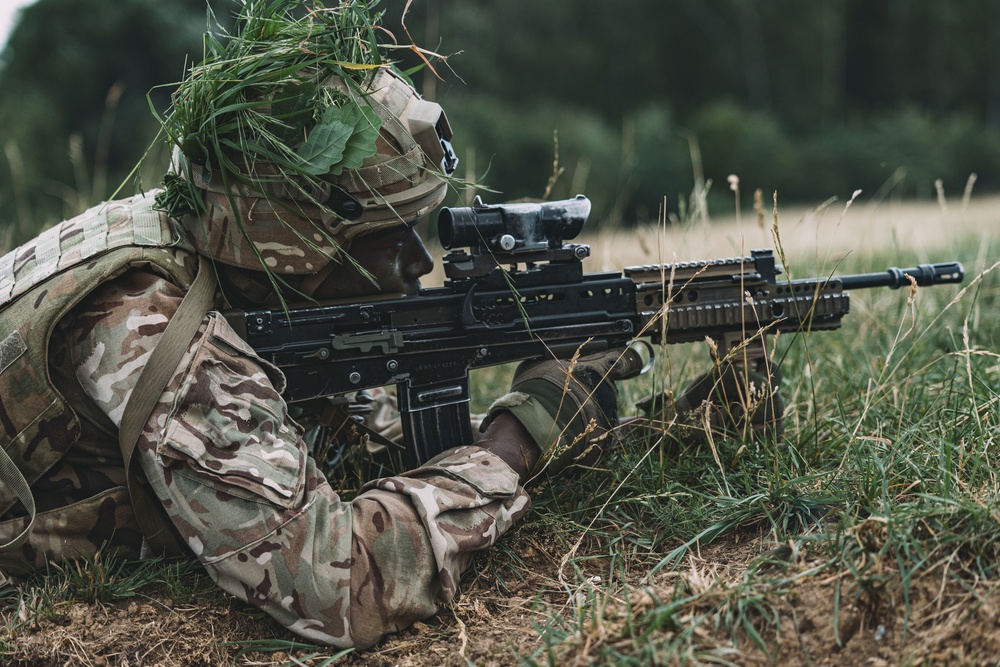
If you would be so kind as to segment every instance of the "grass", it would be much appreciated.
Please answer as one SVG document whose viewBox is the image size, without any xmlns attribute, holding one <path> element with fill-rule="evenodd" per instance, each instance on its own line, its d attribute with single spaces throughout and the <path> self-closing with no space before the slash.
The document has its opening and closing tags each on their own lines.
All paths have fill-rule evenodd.
<svg viewBox="0 0 1000 667">
<path fill-rule="evenodd" d="M 623 596 L 632 585 L 650 586 L 656 600 L 641 614 L 631 614 L 613 634 L 594 642 L 580 626 L 568 632 L 565 615 L 541 628 L 543 650 L 531 660 L 541 664 L 588 657 L 603 663 L 656 664 L 662 660 L 731 660 L 731 650 L 756 649 L 770 662 L 791 625 L 779 611 L 792 588 L 806 579 L 834 579 L 832 617 L 833 645 L 844 647 L 844 619 L 859 608 L 888 604 L 901 611 L 901 636 L 912 638 L 913 587 L 924 574 L 943 573 L 942 588 L 953 584 L 973 589 L 983 581 L 995 581 L 1000 533 L 996 452 L 999 367 L 994 341 L 997 282 L 993 272 L 968 280 L 965 289 L 921 289 L 911 304 L 898 294 L 856 294 L 855 299 L 868 304 L 847 318 L 845 330 L 789 342 L 782 365 L 789 426 L 781 442 L 716 442 L 722 467 L 707 447 L 679 449 L 667 435 L 630 443 L 607 462 L 607 477 L 582 488 L 551 486 L 537 503 L 536 515 L 554 512 L 596 533 L 615 534 L 620 553 L 641 576 L 623 580 L 604 594 Z M 701 563 L 699 549 L 742 540 L 754 542 L 754 552 L 733 577 L 717 576 L 703 591 L 684 570 L 687 563 Z M 708 628 L 722 642 L 706 654 L 701 629 Z M 972 242 L 959 256 L 975 256 L 980 249 Z M 872 258 L 875 265 L 894 263 L 894 258 Z M 591 616 L 601 609 L 597 601 L 588 603 Z"/>
<path fill-rule="evenodd" d="M 997 441 L 1000 430 L 1000 355 L 995 353 L 1000 284 L 987 259 L 996 253 L 988 236 L 951 242 L 950 256 L 975 259 L 964 285 L 919 289 L 914 297 L 889 290 L 856 292 L 843 330 L 779 339 L 787 427 L 780 441 L 715 440 L 713 447 L 686 445 L 655 429 L 627 439 L 602 462 L 602 470 L 544 484 L 534 492 L 534 512 L 495 548 L 479 557 L 462 598 L 428 626 L 388 641 L 371 654 L 348 655 L 297 643 L 266 624 L 222 643 L 235 664 L 306 664 L 382 664 L 410 654 L 439 644 L 475 665 L 491 652 L 501 664 L 815 664 L 834 654 L 840 664 L 861 664 L 868 656 L 908 665 L 928 650 L 973 661 L 999 647 L 983 638 L 996 617 L 991 593 L 999 586 L 1000 514 Z M 68 600 L 111 606 L 166 585 L 168 606 L 182 610 L 214 587 L 198 568 L 158 563 L 125 566 L 97 561 L 68 567 L 5 594 L 0 655 L 17 656 L 27 627 L 58 616 Z M 623 403 L 630 404 L 652 388 L 684 382 L 708 364 L 703 344 L 661 349 L 654 375 L 623 386 Z M 474 374 L 479 409 L 509 381 L 510 368 Z M 847 258 L 838 272 L 859 272 L 907 262 L 907 258 L 878 254 Z M 820 263 L 789 267 L 799 276 L 826 269 Z M 491 625 L 513 630 L 487 644 Z M 487 606 L 481 624 L 470 609 Z M 526 600 L 515 619 L 512 600 Z"/>
</svg>

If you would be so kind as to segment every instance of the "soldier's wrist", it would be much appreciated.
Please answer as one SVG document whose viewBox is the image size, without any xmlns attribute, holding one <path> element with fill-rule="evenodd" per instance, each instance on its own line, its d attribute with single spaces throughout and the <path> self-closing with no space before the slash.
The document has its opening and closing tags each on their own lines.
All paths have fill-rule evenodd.
<svg viewBox="0 0 1000 667">
<path fill-rule="evenodd" d="M 500 411 L 492 415 L 484 433 L 476 443 L 502 460 L 517 474 L 522 485 L 528 480 L 541 455 L 540 449 L 522 423 L 508 411 Z"/>
</svg>

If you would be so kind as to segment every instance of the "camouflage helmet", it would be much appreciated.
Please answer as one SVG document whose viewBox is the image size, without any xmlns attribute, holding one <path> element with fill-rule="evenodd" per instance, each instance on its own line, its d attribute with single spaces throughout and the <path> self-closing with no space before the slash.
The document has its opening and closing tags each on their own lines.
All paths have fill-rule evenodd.
<svg viewBox="0 0 1000 667">
<path fill-rule="evenodd" d="M 313 3 L 306 19 L 286 13 L 264 16 L 244 14 L 242 32 L 191 71 L 174 96 L 174 107 L 164 126 L 176 147 L 173 173 L 164 180 L 163 207 L 183 223 L 198 251 L 224 264 L 246 269 L 296 275 L 320 273 L 352 239 L 379 229 L 411 222 L 436 207 L 446 195 L 446 179 L 458 165 L 450 143 L 452 132 L 441 106 L 421 98 L 408 81 L 382 60 L 375 46 L 331 59 L 328 54 L 341 47 L 344 20 L 354 20 L 359 34 L 366 34 L 379 18 L 367 16 L 365 6 L 346 2 L 334 8 L 317 10 Z M 219 71 L 239 61 L 249 77 L 243 80 L 230 71 Z M 244 7 L 267 12 L 280 5 L 248 5 Z M 215 110 L 221 107 L 237 109 L 226 116 Z M 260 61 L 272 60 L 273 67 L 261 67 Z"/>
</svg>

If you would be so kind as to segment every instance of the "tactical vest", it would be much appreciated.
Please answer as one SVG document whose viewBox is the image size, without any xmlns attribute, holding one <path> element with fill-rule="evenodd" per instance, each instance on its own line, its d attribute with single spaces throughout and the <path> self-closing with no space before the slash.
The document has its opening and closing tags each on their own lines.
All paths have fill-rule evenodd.
<svg viewBox="0 0 1000 667">
<path fill-rule="evenodd" d="M 164 213 L 153 210 L 153 192 L 124 200 L 99 205 L 42 233 L 39 237 L 0 258 L 0 444 L 29 486 L 61 459 L 81 436 L 80 420 L 70 402 L 58 391 L 51 380 L 48 355 L 51 337 L 57 322 L 100 284 L 115 278 L 132 268 L 153 266 L 173 283 L 187 290 L 195 278 L 197 263 L 189 260 L 195 251 Z M 0 481 L 0 515 L 7 512 L 19 498 L 14 489 Z"/>
</svg>

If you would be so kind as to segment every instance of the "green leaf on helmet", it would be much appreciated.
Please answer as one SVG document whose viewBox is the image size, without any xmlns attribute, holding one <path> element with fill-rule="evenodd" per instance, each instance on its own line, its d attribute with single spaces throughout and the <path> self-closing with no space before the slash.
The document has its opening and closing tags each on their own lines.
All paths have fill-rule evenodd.
<svg viewBox="0 0 1000 667">
<path fill-rule="evenodd" d="M 352 104 L 348 104 L 341 107 L 331 106 L 324 111 L 321 119 L 312 129 L 296 153 L 303 161 L 302 170 L 311 175 L 317 176 L 329 173 L 336 175 L 347 169 L 359 167 L 365 158 L 375 154 L 375 144 L 381 124 L 380 119 L 368 108 Z"/>
<path fill-rule="evenodd" d="M 346 145 L 341 163 L 330 170 L 333 175 L 338 175 L 345 169 L 355 169 L 362 166 L 364 159 L 375 154 L 376 150 L 376 142 L 383 122 L 370 107 L 363 107 L 353 107 L 359 112 L 353 133 Z"/>
<path fill-rule="evenodd" d="M 277 138 L 289 145 L 293 145 L 302 135 L 308 124 L 312 119 L 312 109 L 317 87 L 312 81 L 296 84 L 287 84 L 283 86 L 280 92 L 270 100 L 271 110 L 269 117 L 274 120 L 277 127 L 270 128 Z"/>
</svg>

